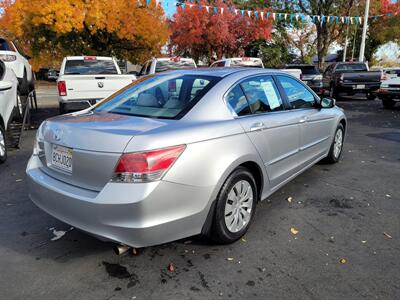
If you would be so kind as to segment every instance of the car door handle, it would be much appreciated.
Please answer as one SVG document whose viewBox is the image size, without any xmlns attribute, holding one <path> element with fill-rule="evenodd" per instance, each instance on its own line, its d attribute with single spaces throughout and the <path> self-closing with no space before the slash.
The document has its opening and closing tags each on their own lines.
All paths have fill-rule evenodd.
<svg viewBox="0 0 400 300">
<path fill-rule="evenodd" d="M 255 131 L 259 131 L 263 129 L 264 127 L 264 123 L 260 122 L 259 122 L 252 124 L 252 126 L 250 128 L 250 130 L 251 132 Z"/>
</svg>

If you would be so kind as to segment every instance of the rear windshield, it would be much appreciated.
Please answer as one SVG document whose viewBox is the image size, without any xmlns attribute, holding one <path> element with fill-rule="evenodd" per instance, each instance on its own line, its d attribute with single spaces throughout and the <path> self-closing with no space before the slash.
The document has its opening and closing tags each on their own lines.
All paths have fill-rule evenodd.
<svg viewBox="0 0 400 300">
<path fill-rule="evenodd" d="M 365 64 L 339 64 L 336 69 L 336 71 L 367 71 L 367 68 Z"/>
<path fill-rule="evenodd" d="M 95 107 L 94 111 L 145 117 L 153 118 L 178 119 L 184 116 L 221 78 L 209 76 L 166 74 L 162 74 L 144 77 L 134 82 L 132 85 Z"/>
<path fill-rule="evenodd" d="M 300 69 L 303 75 L 316 75 L 321 74 L 315 66 L 309 66 L 293 65 L 289 65 L 291 66 L 287 66 L 286 69 Z"/>
<path fill-rule="evenodd" d="M 9 43 L 4 39 L 0 39 L 0 51 L 11 51 L 15 52 L 15 48 Z"/>
<path fill-rule="evenodd" d="M 80 60 L 67 60 L 65 65 L 64 74 L 67 75 L 83 75 L 112 74 L 119 74 L 113 60 L 86 60 L 82 59 Z"/>
<path fill-rule="evenodd" d="M 231 62 L 230 66 L 233 67 L 248 67 L 263 68 L 263 65 L 261 60 L 231 60 Z"/>
<path fill-rule="evenodd" d="M 169 70 L 186 69 L 196 68 L 195 67 L 194 61 L 180 60 L 174 60 L 170 59 L 172 60 L 167 60 L 157 61 L 156 64 L 155 72 L 157 73 L 167 71 Z"/>
</svg>

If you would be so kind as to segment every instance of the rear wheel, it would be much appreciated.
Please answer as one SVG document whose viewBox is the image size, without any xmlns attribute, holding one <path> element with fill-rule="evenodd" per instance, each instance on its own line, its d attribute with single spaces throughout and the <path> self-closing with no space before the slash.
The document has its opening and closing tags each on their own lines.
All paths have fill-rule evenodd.
<svg viewBox="0 0 400 300">
<path fill-rule="evenodd" d="M 335 135 L 329 151 L 328 155 L 324 160 L 324 162 L 329 163 L 337 163 L 339 160 L 342 153 L 343 144 L 344 138 L 344 128 L 342 124 L 339 124 L 335 132 Z"/>
<path fill-rule="evenodd" d="M 395 106 L 396 102 L 392 99 L 382 99 L 382 103 L 384 107 L 384 108 L 389 109 L 393 108 Z"/>
<path fill-rule="evenodd" d="M 248 229 L 255 213 L 256 204 L 258 197 L 258 193 L 254 177 L 246 168 L 240 167 L 233 172 L 228 178 L 222 187 L 217 200 L 216 209 L 214 217 L 213 224 L 210 234 L 211 237 L 214 241 L 225 244 L 234 242 L 243 236 Z"/>
<path fill-rule="evenodd" d="M 65 104 L 60 102 L 59 105 L 59 112 L 61 115 L 67 113 Z"/>
<path fill-rule="evenodd" d="M 6 138 L 5 131 L 2 125 L 0 123 L 0 164 L 4 163 L 6 161 L 7 157 L 7 151 Z"/>
</svg>

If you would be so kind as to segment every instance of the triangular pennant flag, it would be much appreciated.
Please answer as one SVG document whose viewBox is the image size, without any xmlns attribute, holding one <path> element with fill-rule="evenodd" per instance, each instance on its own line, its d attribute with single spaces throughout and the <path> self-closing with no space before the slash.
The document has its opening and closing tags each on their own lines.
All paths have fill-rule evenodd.
<svg viewBox="0 0 400 300">
<path fill-rule="evenodd" d="M 299 15 L 297 14 L 295 14 L 296 21 L 298 21 Z"/>
<path fill-rule="evenodd" d="M 248 10 L 247 13 L 250 18 L 251 16 L 252 11 L 250 10 Z"/>
<path fill-rule="evenodd" d="M 326 21 L 328 24 L 330 21 L 330 16 L 327 16 Z"/>
<path fill-rule="evenodd" d="M 218 14 L 218 10 L 217 7 L 214 6 L 213 9 L 215 14 Z"/>
<path fill-rule="evenodd" d="M 302 14 L 301 15 L 302 22 L 305 22 L 305 16 L 306 15 Z"/>
<path fill-rule="evenodd" d="M 326 18 L 327 17 L 323 15 L 321 18 L 321 23 L 324 23 Z"/>
<path fill-rule="evenodd" d="M 223 14 L 224 10 L 225 9 L 221 7 L 221 16 Z"/>
<path fill-rule="evenodd" d="M 319 23 L 321 20 L 321 16 L 318 15 L 317 18 Z"/>
<path fill-rule="evenodd" d="M 241 13 L 243 17 L 245 12 L 244 10 L 241 10 Z"/>
<path fill-rule="evenodd" d="M 262 21 L 264 18 L 264 12 L 262 11 L 261 10 L 260 14 Z"/>
<path fill-rule="evenodd" d="M 358 19 L 361 26 L 362 22 L 362 17 L 360 17 Z"/>
<path fill-rule="evenodd" d="M 295 15 L 291 14 L 290 15 L 290 23 L 294 22 L 293 21 L 293 16 Z"/>
<path fill-rule="evenodd" d="M 184 11 L 185 5 L 184 3 L 181 4 L 182 10 L 183 11 Z"/>
<path fill-rule="evenodd" d="M 150 4 L 150 0 L 146 0 L 146 4 L 149 5 Z"/>
<path fill-rule="evenodd" d="M 274 13 L 272 13 L 272 16 L 275 21 L 276 15 L 275 13 Z"/>
<path fill-rule="evenodd" d="M 353 24 L 353 17 L 350 17 L 350 23 Z"/>
<path fill-rule="evenodd" d="M 237 16 L 238 10 L 239 9 L 234 9 L 235 16 L 236 14 Z"/>
<path fill-rule="evenodd" d="M 258 13 L 259 15 L 258 11 L 254 11 L 254 14 L 257 19 L 258 19 Z"/>
<path fill-rule="evenodd" d="M 202 10 L 202 6 L 200 5 L 198 5 L 198 9 L 201 11 Z"/>
<path fill-rule="evenodd" d="M 266 15 L 267 20 L 268 19 L 270 15 L 270 12 L 267 12 Z"/>
<path fill-rule="evenodd" d="M 206 10 L 209 14 L 209 6 L 205 6 L 206 8 Z"/>
<path fill-rule="evenodd" d="M 316 16 L 314 15 L 313 14 L 312 19 L 313 23 L 316 23 Z"/>
<path fill-rule="evenodd" d="M 344 22 L 344 17 L 342 15 L 341 20 L 341 22 L 344 23 L 345 21 Z"/>
</svg>

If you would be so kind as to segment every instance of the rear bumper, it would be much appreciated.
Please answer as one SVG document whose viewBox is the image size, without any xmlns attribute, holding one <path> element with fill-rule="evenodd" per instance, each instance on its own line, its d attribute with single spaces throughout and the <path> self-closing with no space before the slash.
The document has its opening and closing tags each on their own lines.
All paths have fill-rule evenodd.
<svg viewBox="0 0 400 300">
<path fill-rule="evenodd" d="M 201 233 L 205 221 L 212 202 L 210 198 L 215 187 L 198 187 L 185 185 L 164 181 L 142 184 L 134 184 L 108 183 L 101 192 L 95 192 L 70 185 L 53 178 L 41 171 L 41 162 L 36 156 L 32 156 L 27 167 L 28 186 L 30 199 L 40 208 L 56 218 L 75 227 L 105 239 L 137 247 L 143 247 L 168 242 Z"/>
<path fill-rule="evenodd" d="M 63 105 L 66 110 L 80 110 L 85 109 L 91 106 L 96 104 L 99 101 L 103 99 L 75 99 L 71 100 L 60 97 L 59 98 L 59 103 Z"/>
<path fill-rule="evenodd" d="M 339 90 L 339 92 L 357 93 L 361 93 L 372 92 L 377 91 L 380 87 L 380 83 L 369 84 L 367 83 L 363 83 L 359 82 L 361 83 L 339 83 L 337 87 Z M 363 88 L 360 86 L 364 86 Z"/>
</svg>

